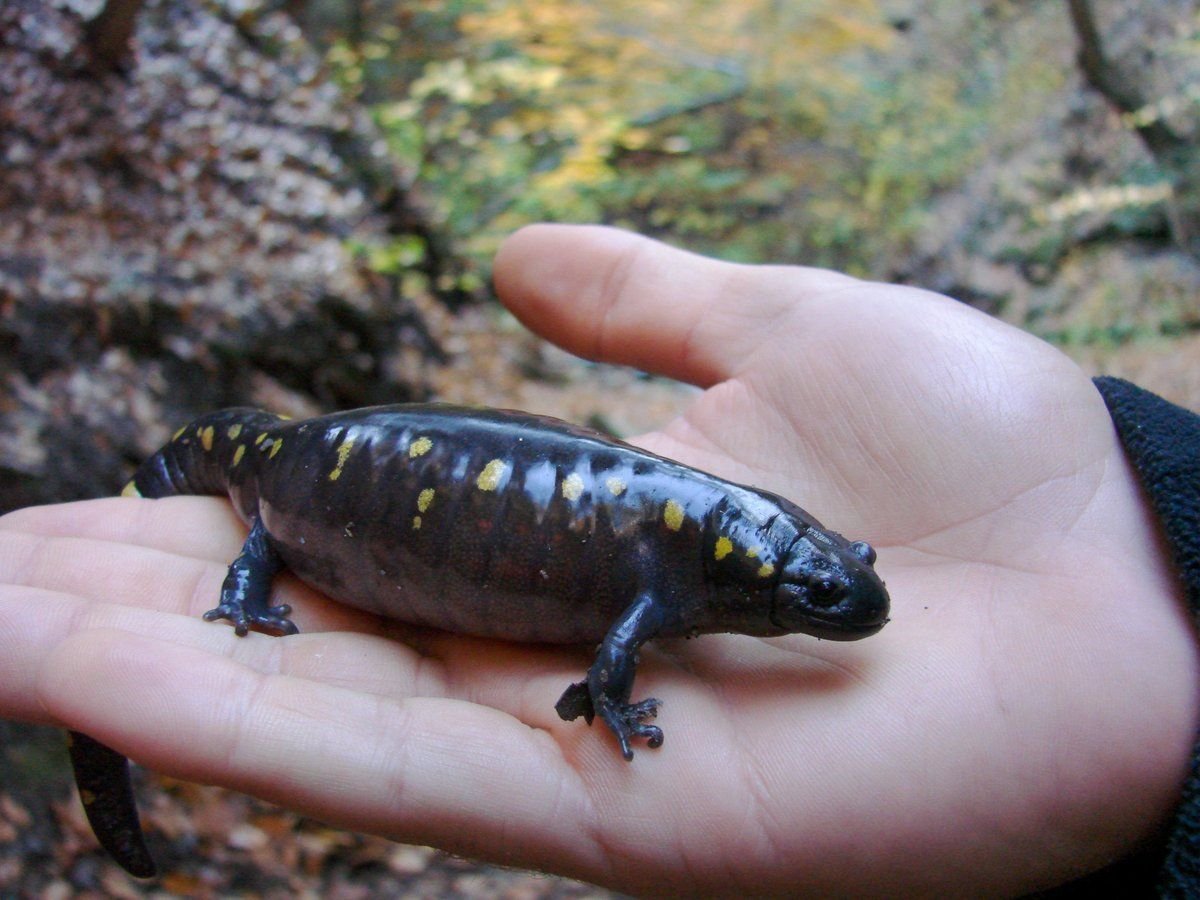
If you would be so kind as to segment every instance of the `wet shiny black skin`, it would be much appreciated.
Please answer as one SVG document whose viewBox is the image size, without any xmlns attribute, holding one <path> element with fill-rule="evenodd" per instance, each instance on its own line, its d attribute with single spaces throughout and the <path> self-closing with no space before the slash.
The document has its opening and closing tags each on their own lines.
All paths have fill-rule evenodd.
<svg viewBox="0 0 1200 900">
<path fill-rule="evenodd" d="M 630 702 L 638 646 L 649 639 L 720 631 L 772 636 L 796 631 L 844 641 L 874 634 L 886 621 L 889 601 L 868 544 L 847 541 L 785 498 L 729 482 L 567 423 L 522 413 L 431 405 L 368 408 L 294 423 L 250 408 L 223 410 L 191 423 L 139 469 L 126 492 L 146 497 L 186 494 L 227 494 L 252 530 L 226 581 L 219 606 L 205 618 L 228 618 L 241 634 L 251 628 L 277 633 L 295 632 L 286 608 L 269 606 L 271 579 L 283 567 L 335 599 L 391 618 L 465 634 L 532 642 L 602 642 L 587 678 L 567 689 L 556 708 L 564 719 L 601 717 L 613 731 L 627 760 L 635 736 L 660 746 L 662 731 L 643 720 L 655 714 L 658 701 Z M 90 739 L 77 735 L 76 775 L 99 799 L 87 806 L 104 845 L 136 875 L 153 872 L 130 800 L 118 797 L 125 770 L 121 758 L 88 751 Z"/>
</svg>

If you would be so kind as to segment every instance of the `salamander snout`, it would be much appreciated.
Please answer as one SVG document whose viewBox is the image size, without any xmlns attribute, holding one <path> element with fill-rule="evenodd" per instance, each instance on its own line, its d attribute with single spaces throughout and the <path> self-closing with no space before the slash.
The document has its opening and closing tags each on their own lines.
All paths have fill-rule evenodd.
<svg viewBox="0 0 1200 900">
<path fill-rule="evenodd" d="M 787 632 L 799 632 L 830 640 L 856 640 L 878 632 L 888 620 L 890 600 L 883 582 L 872 568 L 877 554 L 872 547 L 864 542 L 849 543 L 835 552 L 802 540 L 788 560 L 774 593 L 770 621 Z"/>
</svg>

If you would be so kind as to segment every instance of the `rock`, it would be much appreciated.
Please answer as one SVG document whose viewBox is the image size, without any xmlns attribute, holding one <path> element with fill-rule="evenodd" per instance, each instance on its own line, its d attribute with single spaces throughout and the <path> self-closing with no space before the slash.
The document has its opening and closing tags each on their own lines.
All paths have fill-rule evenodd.
<svg viewBox="0 0 1200 900">
<path fill-rule="evenodd" d="M 138 10 L 127 61 L 99 72 L 91 61 L 88 25 L 106 5 L 75 0 L 6 0 L 0 9 L 0 446 L 0 511 L 31 503 L 103 495 L 117 491 L 132 467 L 179 425 L 204 409 L 255 402 L 292 413 L 423 396 L 425 362 L 441 354 L 429 324 L 442 310 L 433 286 L 453 281 L 455 262 L 437 242 L 438 228 L 411 187 L 412 176 L 392 163 L 366 115 L 327 81 L 319 60 L 289 18 L 245 1 L 151 0 Z M 385 277 L 368 269 L 359 250 L 397 239 L 416 242 L 418 262 Z"/>
</svg>

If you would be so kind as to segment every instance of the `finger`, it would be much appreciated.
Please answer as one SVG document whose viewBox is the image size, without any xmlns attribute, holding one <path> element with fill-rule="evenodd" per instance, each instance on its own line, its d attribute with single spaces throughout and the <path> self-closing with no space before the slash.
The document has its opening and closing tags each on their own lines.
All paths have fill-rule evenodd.
<svg viewBox="0 0 1200 900">
<path fill-rule="evenodd" d="M 200 620 L 121 604 L 93 603 L 69 594 L 36 588 L 17 587 L 6 589 L 0 596 L 0 710 L 4 715 L 25 720 L 46 721 L 47 711 L 37 700 L 37 674 L 53 650 L 74 632 L 103 628 L 163 640 L 190 641 L 213 653 L 232 653 L 238 645 L 230 641 L 228 630 L 208 626 Z"/>
<path fill-rule="evenodd" d="M 217 605 L 230 560 L 236 554 L 239 541 L 200 540 L 206 554 L 225 549 L 225 561 L 214 561 L 140 545 L 76 535 L 88 527 L 77 527 L 76 514 L 86 503 L 44 508 L 36 524 L 46 533 L 42 534 L 8 529 L 0 532 L 0 584 L 8 589 L 31 588 L 74 596 L 84 601 L 144 608 L 195 617 Z M 377 631 L 380 626 L 375 616 L 333 602 L 288 575 L 275 579 L 272 602 L 292 605 L 296 623 L 306 630 L 336 630 Z M 168 545 L 187 542 L 108 524 L 106 519 L 97 519 L 99 531 L 157 540 Z M 166 501 L 146 501 L 139 504 L 121 503 L 123 510 L 133 506 L 153 506 Z"/>
<path fill-rule="evenodd" d="M 73 615 L 79 605 L 67 601 L 72 600 L 54 592 L 34 589 L 7 589 L 0 596 L 0 717 L 30 722 L 52 723 L 50 715 L 37 699 L 36 687 L 37 673 L 46 656 L 71 630 Z"/>
<path fill-rule="evenodd" d="M 76 533 L 99 532 L 119 539 L 153 537 L 169 546 L 180 542 L 161 538 L 159 526 L 171 527 L 174 517 L 158 522 L 155 516 L 133 515 L 133 520 L 150 522 L 149 536 L 137 526 L 115 521 L 166 501 L 125 501 L 47 507 L 8 522 L 40 530 L 42 534 L 9 529 L 0 533 L 0 637 L 7 637 L 7 662 L 15 671 L 32 671 L 41 655 L 73 629 L 104 627 L 125 629 L 171 641 L 195 633 L 207 638 L 206 646 L 245 649 L 261 645 L 233 637 L 226 626 L 201 622 L 199 616 L 216 604 L 227 568 L 224 561 L 213 562 L 117 541 L 79 537 Z M 457 638 L 438 632 L 410 628 L 326 599 L 289 576 L 277 578 L 272 601 L 292 604 L 296 623 L 306 632 L 339 631 L 388 635 L 420 648 L 421 658 L 437 668 L 441 659 L 453 677 L 445 688 L 451 695 L 508 709 L 526 721 L 544 721 L 553 714 L 553 703 L 569 681 L 578 680 L 588 663 L 568 650 L 517 648 L 502 642 Z M 384 640 L 385 650 L 368 656 L 354 643 L 344 656 L 333 651 L 342 644 L 325 646 L 314 657 L 323 667 L 302 672 L 352 686 L 394 684 L 388 691 L 400 690 L 411 680 L 399 676 L 380 657 L 403 659 L 414 654 L 399 644 Z M 25 719 L 45 718 L 41 711 L 20 707 L 9 714 Z M 201 502 L 194 510 L 220 517 L 220 506 Z M 303 641 L 284 644 L 296 659 L 303 659 Z M 234 550 L 218 541 L 207 550 L 233 556 Z M 59 624 L 55 633 L 45 631 L 51 620 Z"/>
<path fill-rule="evenodd" d="M 227 563 L 237 554 L 246 535 L 246 526 L 239 521 L 230 503 L 222 498 L 189 496 L 158 499 L 110 498 L 25 508 L 0 516 L 0 540 L 7 532 L 50 537 L 82 537 L 115 543 L 133 544 L 195 559 Z"/>
<path fill-rule="evenodd" d="M 254 633 L 243 636 L 195 617 L 117 604 L 90 602 L 68 594 L 30 588 L 9 590 L 0 599 L 0 675 L 5 693 L 33 698 L 31 679 L 48 653 L 73 633 L 99 629 L 116 630 L 169 644 L 186 645 L 238 660 L 261 671 L 277 672 L 356 687 L 369 692 L 407 696 L 417 690 L 437 695 L 446 689 L 439 662 L 430 656 L 419 656 L 402 644 L 384 638 L 349 632 L 318 633 L 289 636 L 286 640 Z M 37 711 L 30 708 L 13 713 L 22 717 Z"/>
<path fill-rule="evenodd" d="M 185 614 L 197 615 L 216 604 L 225 569 L 219 564 L 135 545 L 71 536 L 58 537 L 9 532 L 0 537 L 0 584 L 10 587 L 36 588 L 68 594 L 93 601 L 140 606 Z"/>
<path fill-rule="evenodd" d="M 503 713 L 454 700 L 383 698 L 287 675 L 264 675 L 236 660 L 217 658 L 198 649 L 94 630 L 65 641 L 40 667 L 39 697 L 59 718 L 157 769 L 184 778 L 219 783 L 259 795 L 342 826 L 433 842 L 470 855 L 503 846 L 515 855 L 509 862 L 530 865 L 580 856 L 589 843 L 581 827 L 586 818 L 586 800 L 578 790 L 563 790 L 563 760 L 550 737 Z M 513 845 L 510 831 L 520 827 L 523 846 Z"/>
<path fill-rule="evenodd" d="M 47 713 L 35 700 L 34 678 L 45 657 L 73 633 L 99 629 L 117 630 L 170 645 L 185 645 L 240 662 L 260 672 L 283 674 L 388 697 L 431 696 L 454 697 L 504 709 L 524 721 L 545 727 L 555 723 L 554 702 L 570 680 L 577 680 L 587 665 L 572 650 L 517 646 L 500 642 L 457 637 L 435 632 L 422 635 L 419 650 L 393 639 L 347 631 L 293 635 L 284 639 L 255 634 L 238 637 L 229 630 L 194 617 L 116 604 L 91 602 L 66 593 L 30 588 L 14 588 L 0 594 L 0 714 L 28 721 L 46 721 Z"/>
<path fill-rule="evenodd" d="M 625 231 L 593 226 L 538 225 L 520 230 L 499 249 L 494 268 L 495 285 L 503 301 L 526 325 L 565 349 L 588 358 L 629 365 L 706 387 L 730 376 L 751 351 L 774 333 L 774 322 L 794 306 L 801 292 L 858 284 L 855 278 L 817 269 L 737 266 L 689 253 Z"/>
</svg>

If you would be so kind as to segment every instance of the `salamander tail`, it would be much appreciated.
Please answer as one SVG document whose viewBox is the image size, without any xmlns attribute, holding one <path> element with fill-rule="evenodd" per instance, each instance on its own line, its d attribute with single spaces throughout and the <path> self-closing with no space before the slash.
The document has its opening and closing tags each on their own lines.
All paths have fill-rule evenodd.
<svg viewBox="0 0 1200 900">
<path fill-rule="evenodd" d="M 157 874 L 157 868 L 145 843 L 133 794 L 127 757 L 82 733 L 71 731 L 68 737 L 68 745 L 76 782 L 87 818 L 102 847 L 129 873 L 140 878 L 150 878 Z"/>
<path fill-rule="evenodd" d="M 169 442 L 144 462 L 121 492 L 123 496 L 157 498 L 179 495 L 223 495 L 227 492 L 231 472 L 237 468 L 250 447 L 256 446 L 266 438 L 265 430 L 280 422 L 280 416 L 249 408 L 229 408 L 207 414 L 178 429 Z"/>
</svg>

